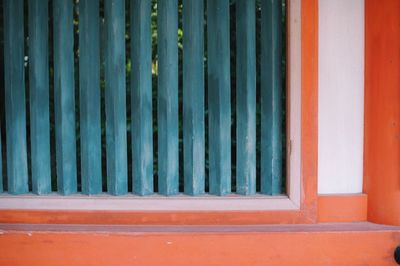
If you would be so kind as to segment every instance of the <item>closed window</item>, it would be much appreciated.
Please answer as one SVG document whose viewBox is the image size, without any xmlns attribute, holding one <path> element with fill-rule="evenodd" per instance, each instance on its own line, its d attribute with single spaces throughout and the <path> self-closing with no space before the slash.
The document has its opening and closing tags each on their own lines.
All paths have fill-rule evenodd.
<svg viewBox="0 0 400 266">
<path fill-rule="evenodd" d="M 111 0 L 97 1 L 89 0 L 17 1 L 4 0 L 2 24 L 4 57 L 4 85 L 1 123 L 2 143 L 2 191 L 19 195 L 29 193 L 45 195 L 56 192 L 61 195 L 130 195 L 153 198 L 158 196 L 212 197 L 262 199 L 269 196 L 285 197 L 292 189 L 286 188 L 289 165 L 287 155 L 290 151 L 292 135 L 286 120 L 290 112 L 286 82 L 287 70 L 287 35 L 287 10 L 285 1 L 261 0 L 179 0 Z"/>
</svg>

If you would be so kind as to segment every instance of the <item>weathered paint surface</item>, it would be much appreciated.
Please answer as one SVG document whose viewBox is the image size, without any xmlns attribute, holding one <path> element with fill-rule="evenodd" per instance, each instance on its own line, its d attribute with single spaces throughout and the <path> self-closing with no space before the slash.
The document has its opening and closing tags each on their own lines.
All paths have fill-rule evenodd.
<svg viewBox="0 0 400 266">
<path fill-rule="evenodd" d="M 108 192 L 114 195 L 121 195 L 127 193 L 127 157 L 126 106 L 126 87 L 125 82 L 126 78 L 125 67 L 125 1 L 121 0 L 105 0 L 105 21 L 106 41 L 107 45 L 106 50 L 105 64 L 106 94 L 106 126 L 107 172 L 107 184 Z"/>
<path fill-rule="evenodd" d="M 80 105 L 81 167 L 82 192 L 89 195 L 101 193 L 102 189 L 101 128 L 100 113 L 100 41 L 99 36 L 100 32 L 99 17 L 99 0 L 80 0 L 79 5 L 79 73 Z"/>
<path fill-rule="evenodd" d="M 94 228 L 82 226 L 69 227 L 65 226 L 26 226 L 25 230 L 18 226 L 1 226 L 0 244 L 2 251 L 0 255 L 0 265 L 52 265 L 56 262 L 61 265 L 188 265 L 189 260 L 191 265 L 382 265 L 396 265 L 393 258 L 394 249 L 400 241 L 400 232 L 398 227 L 379 226 L 366 223 L 340 224 L 301 226 L 263 226 L 219 227 L 215 226 L 201 227 L 125 227 L 109 227 L 105 226 Z"/>
<path fill-rule="evenodd" d="M 30 133 L 31 151 L 32 193 L 45 194 L 51 192 L 51 172 L 50 149 L 50 132 L 49 99 L 49 74 L 48 51 L 48 1 L 32 0 L 29 3 L 29 84 L 30 102 Z"/>
<path fill-rule="evenodd" d="M 153 145 L 152 108 L 152 76 L 151 55 L 152 51 L 151 44 L 151 1 L 143 0 L 131 0 L 131 44 L 132 68 L 131 75 L 132 119 L 131 123 L 132 129 L 132 158 L 133 192 L 140 195 L 147 195 L 153 193 Z"/>
<path fill-rule="evenodd" d="M 237 158 L 236 162 L 237 188 L 237 193 L 247 195 L 251 195 L 256 193 L 256 62 L 255 13 L 255 0 L 238 0 L 236 3 L 236 10 L 237 58 L 237 72 L 237 108 L 236 112 L 237 118 Z"/>
<path fill-rule="evenodd" d="M 56 0 L 53 2 L 54 32 L 54 76 L 55 118 L 56 146 L 57 180 L 57 188 L 59 193 L 67 195 L 72 194 L 77 192 L 76 146 L 75 117 L 74 59 L 73 46 L 73 5 L 72 1 Z"/>
<path fill-rule="evenodd" d="M 209 182 L 210 186 L 209 190 L 211 194 L 220 195 L 229 194 L 231 191 L 231 108 L 230 103 L 231 95 L 230 72 L 230 49 L 229 26 L 229 0 L 208 0 L 207 5 L 207 27 L 208 39 L 207 43 L 208 47 L 208 91 L 209 147 Z"/>
<path fill-rule="evenodd" d="M 178 137 L 178 46 L 177 42 L 178 38 L 177 32 L 178 28 L 178 5 L 177 0 L 158 0 L 158 15 L 157 19 L 158 27 L 158 53 L 159 57 L 158 94 L 158 181 L 159 193 L 166 195 L 173 195 L 178 193 L 179 183 L 179 160 Z"/>
<path fill-rule="evenodd" d="M 186 194 L 194 195 L 203 194 L 205 190 L 205 142 L 204 101 L 204 65 L 203 61 L 204 51 L 204 26 L 203 22 L 204 10 L 204 6 L 203 1 L 193 0 L 188 0 L 183 3 L 183 45 L 184 49 L 183 54 L 183 122 L 184 168 L 184 182 L 185 186 L 184 190 Z"/>
<path fill-rule="evenodd" d="M 379 223 L 400 225 L 400 115 L 400 1 L 396 0 L 379 1 L 375 0 L 365 0 L 366 19 L 365 24 L 366 29 L 365 78 L 365 107 L 364 184 L 364 190 L 368 195 L 368 220 Z"/>
<path fill-rule="evenodd" d="M 282 157 L 283 153 L 282 148 L 282 117 L 282 94 L 284 89 L 282 86 L 282 38 L 281 33 L 282 25 L 281 20 L 282 12 L 281 8 L 282 4 L 282 0 L 263 0 L 261 3 L 261 90 L 261 192 L 265 194 L 270 194 L 274 195 L 282 193 L 282 185 L 283 180 L 282 175 Z"/>
<path fill-rule="evenodd" d="M 4 53 L 5 75 L 5 97 L 7 148 L 7 164 L 8 186 L 8 192 L 12 194 L 20 194 L 28 192 L 28 177 L 27 156 L 26 121 L 25 96 L 24 67 L 24 45 L 23 0 L 4 0 L 4 48 L 6 52 Z"/>
</svg>

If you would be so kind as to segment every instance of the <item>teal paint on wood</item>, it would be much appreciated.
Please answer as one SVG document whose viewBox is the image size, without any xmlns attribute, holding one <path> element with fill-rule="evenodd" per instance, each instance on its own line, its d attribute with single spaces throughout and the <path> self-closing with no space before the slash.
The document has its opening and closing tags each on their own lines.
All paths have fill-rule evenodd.
<svg viewBox="0 0 400 266">
<path fill-rule="evenodd" d="M 132 63 L 131 80 L 132 114 L 132 159 L 133 191 L 135 194 L 144 195 L 152 194 L 154 189 L 153 180 L 153 138 L 152 115 L 152 60 L 151 55 L 152 51 L 151 40 L 151 1 L 145 0 L 131 0 L 131 47 Z"/>
<path fill-rule="evenodd" d="M 100 100 L 100 44 L 99 5 L 99 0 L 79 0 L 79 66 L 80 109 L 81 163 L 82 188 L 82 192 L 89 195 L 102 193 L 101 150 L 101 135 Z"/>
<path fill-rule="evenodd" d="M 77 192 L 76 153 L 75 110 L 74 66 L 73 41 L 73 1 L 54 0 L 53 4 L 54 30 L 53 34 L 54 38 L 54 86 L 55 108 L 56 153 L 57 175 L 57 186 L 58 192 L 65 195 L 72 194 Z"/>
<path fill-rule="evenodd" d="M 126 106 L 126 89 L 125 80 L 126 76 L 125 69 L 125 0 L 105 0 L 105 6 L 106 48 L 105 64 L 106 94 L 106 129 L 107 183 L 108 192 L 114 195 L 121 195 L 127 193 L 127 157 Z"/>
<path fill-rule="evenodd" d="M 209 172 L 210 194 L 223 195 L 231 192 L 231 132 L 230 79 L 230 52 L 229 29 L 229 0 L 208 0 L 207 5 L 207 13 L 208 23 L 207 27 L 208 33 L 208 101 L 209 123 L 209 154 L 210 168 Z"/>
<path fill-rule="evenodd" d="M 183 77 L 183 134 L 184 156 L 184 190 L 186 194 L 194 195 L 203 194 L 205 190 L 205 162 L 204 109 L 204 65 L 203 61 L 204 53 L 204 39 L 203 20 L 204 12 L 203 1 L 195 0 L 188 0 L 183 2 Z"/>
<path fill-rule="evenodd" d="M 237 95 L 236 99 L 237 109 L 237 163 L 236 161 L 237 184 L 236 189 L 238 194 L 251 195 L 256 193 L 256 66 L 255 19 L 255 0 L 236 0 L 236 16 L 237 64 Z"/>
<path fill-rule="evenodd" d="M 23 9 L 23 0 L 4 0 L 4 30 L 5 88 L 6 133 L 7 137 L 6 143 L 7 149 L 7 164 L 8 186 L 8 192 L 12 194 L 20 194 L 28 192 L 27 148 L 26 131 L 25 87 L 24 76 L 24 27 L 23 20 L 24 16 Z"/>
<path fill-rule="evenodd" d="M 30 110 L 31 161 L 32 179 L 32 192 L 38 194 L 46 194 L 51 192 L 51 171 L 50 148 L 50 127 L 49 104 L 49 74 L 48 51 L 48 2 L 41 0 L 29 0 L 29 76 Z"/>
<path fill-rule="evenodd" d="M 159 167 L 158 172 L 158 177 L 159 193 L 166 195 L 178 194 L 179 167 L 178 144 L 178 50 L 178 37 L 177 33 L 178 27 L 178 9 L 177 0 L 158 0 L 158 53 L 159 57 L 158 94 L 158 163 Z"/>
<path fill-rule="evenodd" d="M 283 88 L 282 87 L 281 72 L 282 66 L 281 62 L 282 54 L 281 25 L 281 10 L 282 4 L 281 0 L 263 0 L 261 8 L 262 17 L 261 20 L 261 82 L 261 175 L 261 192 L 265 194 L 270 194 L 274 195 L 282 193 L 282 100 L 281 102 Z"/>
</svg>

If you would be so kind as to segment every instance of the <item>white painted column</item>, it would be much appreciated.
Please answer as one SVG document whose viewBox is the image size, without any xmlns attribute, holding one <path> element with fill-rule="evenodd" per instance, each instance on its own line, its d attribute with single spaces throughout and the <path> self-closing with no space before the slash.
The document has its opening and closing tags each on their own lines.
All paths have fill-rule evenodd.
<svg viewBox="0 0 400 266">
<path fill-rule="evenodd" d="M 319 132 L 318 179 L 318 193 L 323 194 L 348 193 L 362 193 L 363 167 L 364 80 L 364 0 L 319 0 L 319 98 L 318 105 L 319 111 L 318 128 Z"/>
</svg>

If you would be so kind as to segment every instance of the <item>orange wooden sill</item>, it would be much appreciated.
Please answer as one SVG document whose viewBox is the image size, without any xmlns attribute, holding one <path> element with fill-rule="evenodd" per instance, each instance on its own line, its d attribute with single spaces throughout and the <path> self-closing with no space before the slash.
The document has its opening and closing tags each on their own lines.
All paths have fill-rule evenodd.
<svg viewBox="0 0 400 266">
<path fill-rule="evenodd" d="M 291 225 L 235 226 L 138 226 L 28 225 L 0 225 L 0 265 L 6 265 L 395 265 L 393 254 L 394 250 L 400 243 L 400 227 L 376 225 L 369 223 L 344 223 L 341 224 Z"/>
</svg>

